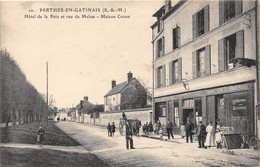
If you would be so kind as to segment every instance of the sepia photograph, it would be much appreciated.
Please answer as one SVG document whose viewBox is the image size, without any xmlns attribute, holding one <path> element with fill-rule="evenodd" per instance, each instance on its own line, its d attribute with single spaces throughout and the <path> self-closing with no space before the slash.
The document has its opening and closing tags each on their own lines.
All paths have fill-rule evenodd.
<svg viewBox="0 0 260 167">
<path fill-rule="evenodd" d="M 260 166 L 260 6 L 259 0 L 142 0 L 40 1 L 0 0 L 0 167 L 151 167 L 237 167 L 246 166 L 255 167 Z"/>
</svg>

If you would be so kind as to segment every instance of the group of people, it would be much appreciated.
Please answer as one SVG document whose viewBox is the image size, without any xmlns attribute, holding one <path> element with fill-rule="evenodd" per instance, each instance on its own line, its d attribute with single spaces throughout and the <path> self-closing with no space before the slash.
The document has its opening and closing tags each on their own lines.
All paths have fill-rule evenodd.
<svg viewBox="0 0 260 167">
<path fill-rule="evenodd" d="M 220 120 L 217 120 L 216 130 L 215 132 L 215 127 L 213 126 L 211 121 L 210 120 L 207 126 L 203 125 L 202 121 L 199 121 L 198 127 L 194 128 L 194 124 L 190 121 L 188 120 L 186 124 L 183 123 L 180 129 L 181 129 L 181 134 L 182 138 L 186 137 L 186 142 L 187 144 L 190 140 L 191 144 L 193 141 L 193 135 L 197 135 L 196 136 L 198 140 L 198 148 L 209 148 L 216 145 L 217 143 L 217 149 L 220 148 L 221 148 L 222 138 L 222 133 L 220 129 L 221 123 L 220 125 Z"/>
<path fill-rule="evenodd" d="M 107 126 L 108 133 L 108 137 L 113 137 L 115 132 L 115 127 L 116 129 L 115 124 L 113 121 L 111 126 L 109 122 Z"/>
</svg>

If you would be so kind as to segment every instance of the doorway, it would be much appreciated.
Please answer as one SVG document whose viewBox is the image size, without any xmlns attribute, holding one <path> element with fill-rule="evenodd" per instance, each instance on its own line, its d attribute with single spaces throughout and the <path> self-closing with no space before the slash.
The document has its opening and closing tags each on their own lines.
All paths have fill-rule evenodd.
<svg viewBox="0 0 260 167">
<path fill-rule="evenodd" d="M 185 122 L 185 123 L 189 120 L 194 123 L 194 114 L 193 109 L 183 109 L 183 122 Z"/>
</svg>

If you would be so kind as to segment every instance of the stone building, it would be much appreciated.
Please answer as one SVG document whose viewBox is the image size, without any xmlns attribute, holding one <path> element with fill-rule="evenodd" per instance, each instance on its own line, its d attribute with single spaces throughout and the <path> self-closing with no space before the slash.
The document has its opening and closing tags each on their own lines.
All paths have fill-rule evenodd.
<svg viewBox="0 0 260 167">
<path fill-rule="evenodd" d="M 154 112 L 154 121 L 163 118 L 169 119 L 174 122 L 177 129 L 181 123 L 191 120 L 196 126 L 201 119 L 205 125 L 210 121 L 214 123 L 219 118 L 224 126 L 233 128 L 233 133 L 240 133 L 247 130 L 256 131 L 256 117 L 255 106 L 257 102 L 259 79 L 256 74 L 256 62 L 259 58 L 257 45 L 257 30 L 258 24 L 256 12 L 258 6 L 255 1 L 244 1 L 240 0 L 232 1 L 194 1 L 190 0 L 176 1 L 173 5 L 170 0 L 166 0 L 164 5 L 152 16 L 158 19 L 152 26 L 153 62 Z"/>
</svg>

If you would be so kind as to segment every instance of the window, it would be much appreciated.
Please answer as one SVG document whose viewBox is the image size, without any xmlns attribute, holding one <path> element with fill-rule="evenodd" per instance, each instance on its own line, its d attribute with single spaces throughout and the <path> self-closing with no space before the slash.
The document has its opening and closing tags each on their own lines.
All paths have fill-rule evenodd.
<svg viewBox="0 0 260 167">
<path fill-rule="evenodd" d="M 173 50 L 174 50 L 180 47 L 180 27 L 177 26 L 177 27 L 173 29 L 173 34 L 172 32 L 173 36 Z"/>
<path fill-rule="evenodd" d="M 193 39 L 195 39 L 200 36 L 208 32 L 209 30 L 209 5 L 208 5 L 201 10 L 192 16 L 192 21 L 193 35 Z"/>
<path fill-rule="evenodd" d="M 174 122 L 177 127 L 179 127 L 179 103 L 176 99 L 176 101 L 174 101 Z"/>
<path fill-rule="evenodd" d="M 182 58 L 179 58 L 179 59 L 172 61 L 169 66 L 170 66 L 170 74 L 169 72 L 170 76 L 169 78 L 170 82 L 169 84 L 172 84 L 177 83 L 177 82 L 182 80 Z"/>
<path fill-rule="evenodd" d="M 244 56 L 244 32 L 243 30 L 222 39 L 218 43 L 219 47 L 218 49 L 219 53 L 219 57 L 218 61 L 219 65 L 219 72 L 230 69 L 230 67 L 232 68 L 234 67 L 233 60 L 236 58 L 243 58 Z"/>
<path fill-rule="evenodd" d="M 158 58 L 164 55 L 164 37 L 162 38 L 157 41 L 157 58 Z"/>
<path fill-rule="evenodd" d="M 161 87 L 165 85 L 165 66 L 162 66 L 158 68 L 158 76 L 157 80 L 158 82 L 158 86 L 156 87 Z"/>
<path fill-rule="evenodd" d="M 202 11 L 198 12 L 198 21 L 197 24 L 198 22 L 197 27 L 197 35 L 199 36 L 204 34 L 204 10 L 200 10 Z"/>
<path fill-rule="evenodd" d="M 219 21 L 220 25 L 221 25 L 227 21 L 228 21 L 233 18 L 234 18 L 242 13 L 242 0 L 228 0 L 226 1 L 222 0 L 220 1 L 219 2 Z"/>
<path fill-rule="evenodd" d="M 224 11 L 225 9 L 224 13 L 225 21 L 226 21 L 230 19 L 235 17 L 235 1 L 225 1 L 224 4 Z"/>
<path fill-rule="evenodd" d="M 162 31 L 163 29 L 163 22 L 161 18 L 159 21 L 158 19 L 158 33 Z"/>
<path fill-rule="evenodd" d="M 197 65 L 198 76 L 201 77 L 199 76 L 204 76 L 205 74 L 205 48 L 198 50 L 197 56 L 198 54 L 197 58 L 198 66 Z"/>
<path fill-rule="evenodd" d="M 193 52 L 192 54 L 193 54 L 192 62 L 193 62 L 192 66 L 193 70 L 193 78 L 201 77 L 206 75 L 210 75 L 211 73 L 211 47 L 212 46 L 208 45 L 207 46 L 198 50 Z"/>
<path fill-rule="evenodd" d="M 198 125 L 199 121 L 202 121 L 202 103 L 201 99 L 195 99 L 195 117 L 196 125 Z"/>
</svg>

